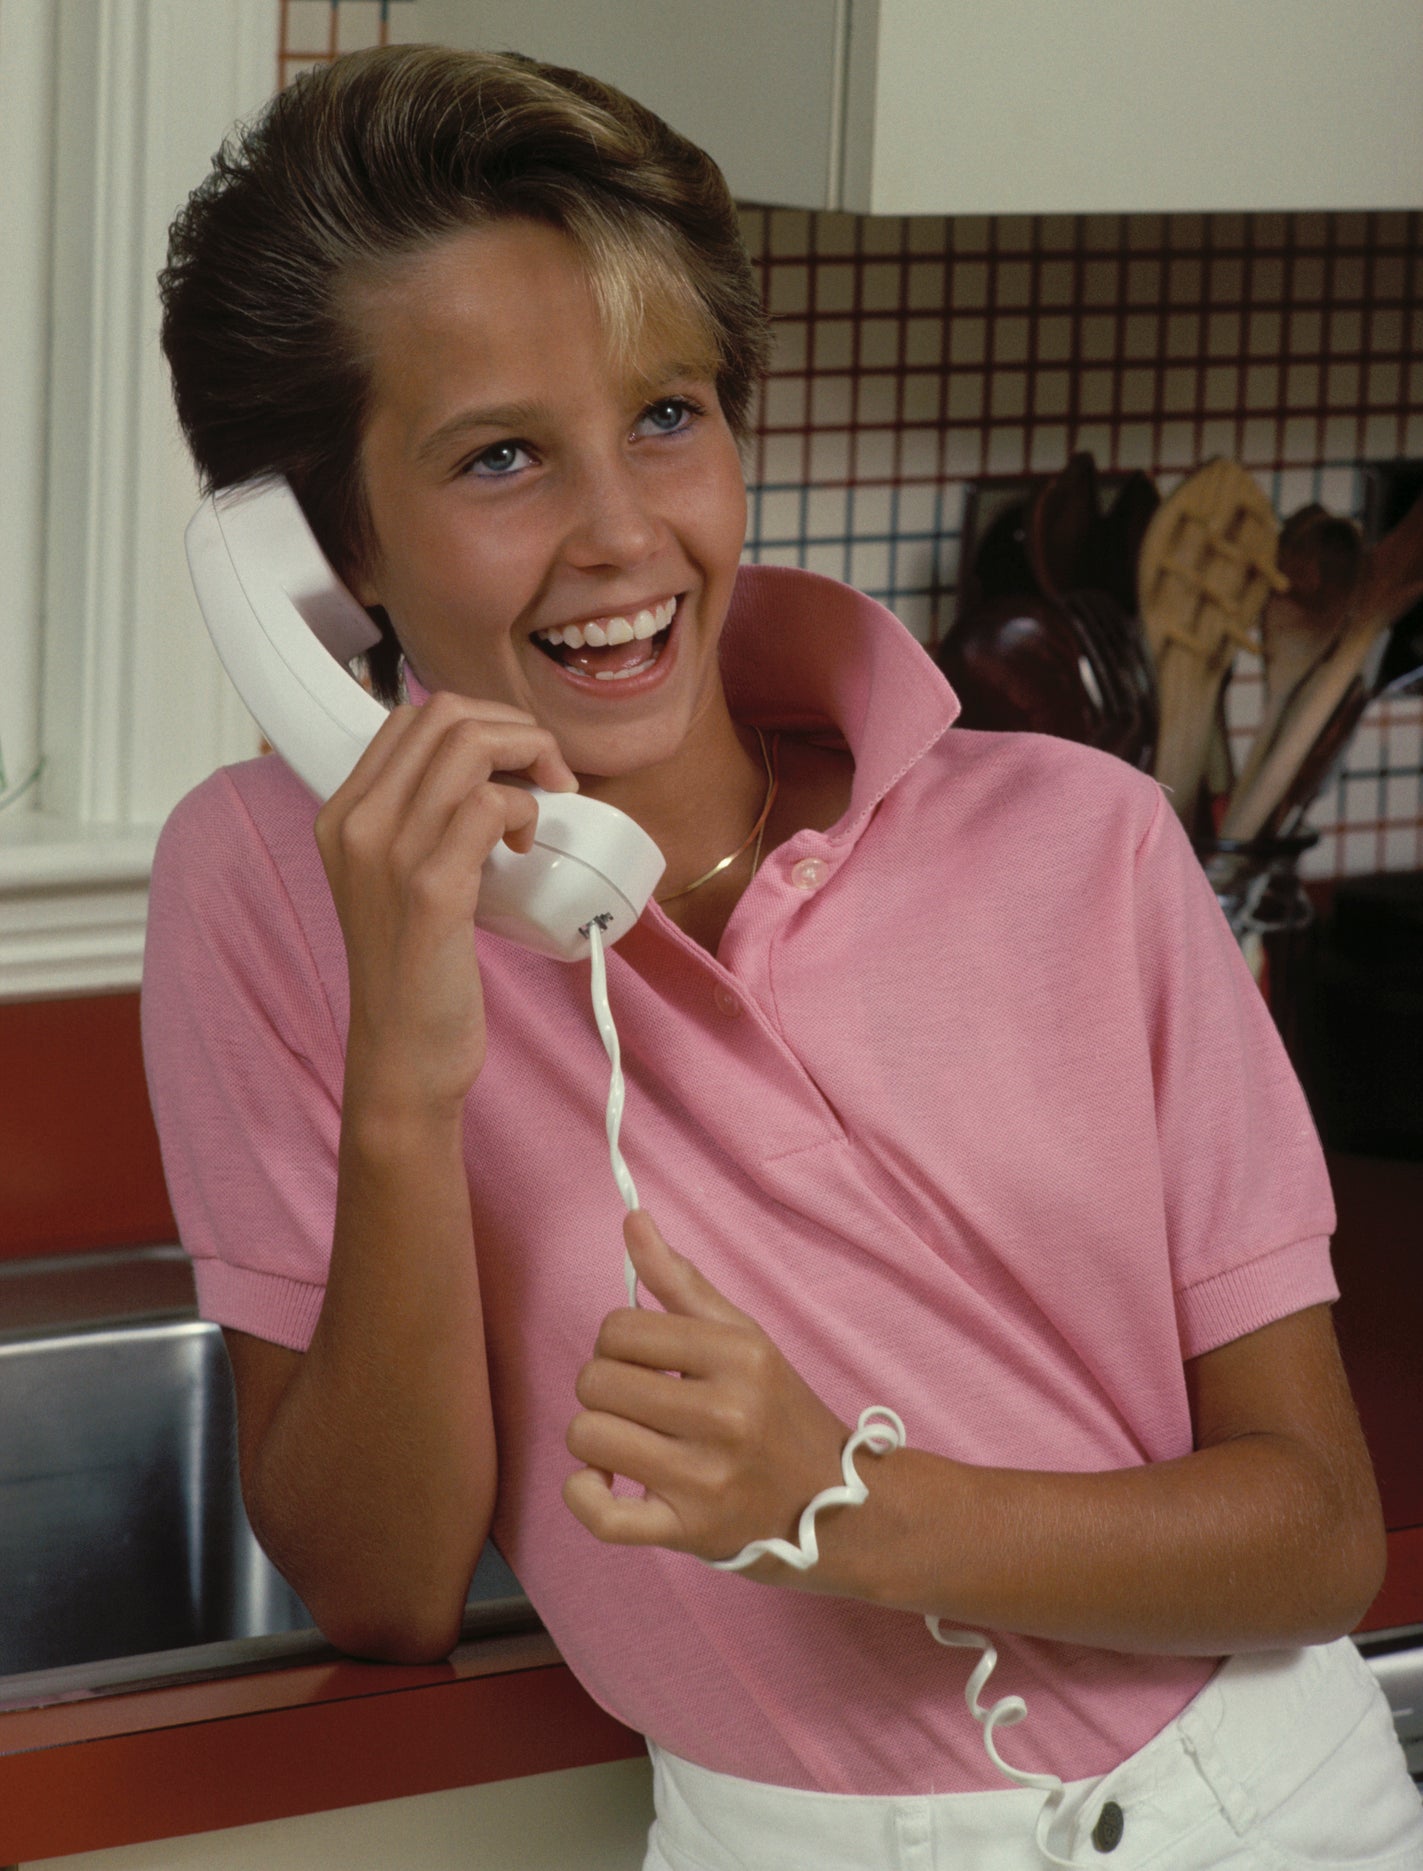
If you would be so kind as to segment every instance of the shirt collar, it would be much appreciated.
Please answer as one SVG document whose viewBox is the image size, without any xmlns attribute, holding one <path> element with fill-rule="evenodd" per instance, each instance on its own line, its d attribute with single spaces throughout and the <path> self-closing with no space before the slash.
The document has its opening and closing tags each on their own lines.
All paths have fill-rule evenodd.
<svg viewBox="0 0 1423 1871">
<path fill-rule="evenodd" d="M 939 740 L 961 712 L 958 699 L 928 654 L 893 614 L 872 599 L 830 578 L 790 567 L 748 566 L 740 570 L 721 643 L 722 672 L 732 716 L 749 724 L 805 732 L 826 731 L 843 741 L 856 763 L 850 807 L 831 836 L 852 836 L 891 787 Z"/>
</svg>

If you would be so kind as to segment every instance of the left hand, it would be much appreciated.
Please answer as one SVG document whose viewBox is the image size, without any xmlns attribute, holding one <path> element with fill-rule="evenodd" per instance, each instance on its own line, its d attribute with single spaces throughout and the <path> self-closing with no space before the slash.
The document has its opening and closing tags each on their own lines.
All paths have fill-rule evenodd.
<svg viewBox="0 0 1423 1871">
<path fill-rule="evenodd" d="M 614 1544 L 659 1545 L 710 1560 L 732 1558 L 750 1541 L 776 1535 L 795 1541 L 799 1515 L 816 1493 L 840 1480 L 840 1455 L 849 1432 L 799 1376 L 759 1325 L 722 1296 L 692 1263 L 669 1247 L 645 1210 L 632 1212 L 624 1223 L 625 1242 L 642 1283 L 667 1311 L 619 1309 L 605 1317 L 592 1358 L 581 1370 L 574 1390 L 584 1410 L 570 1423 L 566 1446 L 586 1466 L 569 1476 L 562 1493 L 571 1512 L 600 1540 Z M 767 1582 L 797 1583 L 803 1575 L 765 1556 L 743 1576 Z M 612 1476 L 619 1473 L 645 1490 L 644 1499 L 612 1495 Z"/>
</svg>

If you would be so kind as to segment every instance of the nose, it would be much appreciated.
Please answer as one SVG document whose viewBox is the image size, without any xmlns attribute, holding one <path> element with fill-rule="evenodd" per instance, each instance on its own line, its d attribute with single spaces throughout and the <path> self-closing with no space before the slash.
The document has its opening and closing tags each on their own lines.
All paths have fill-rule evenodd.
<svg viewBox="0 0 1423 1871">
<path fill-rule="evenodd" d="M 565 547 L 567 559 L 581 570 L 638 565 L 657 551 L 664 537 L 664 524 L 649 499 L 649 491 L 632 465 L 621 459 L 602 458 L 586 467 L 571 488 L 572 512 Z"/>
</svg>

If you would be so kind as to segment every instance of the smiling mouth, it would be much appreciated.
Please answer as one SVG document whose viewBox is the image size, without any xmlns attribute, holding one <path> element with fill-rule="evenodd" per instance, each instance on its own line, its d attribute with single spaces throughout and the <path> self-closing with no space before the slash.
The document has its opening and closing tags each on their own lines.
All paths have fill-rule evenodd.
<svg viewBox="0 0 1423 1871">
<path fill-rule="evenodd" d="M 663 653 L 678 606 L 678 598 L 670 597 L 656 605 L 627 615 L 611 615 L 587 622 L 535 632 L 532 640 L 551 660 L 581 676 L 602 681 L 621 681 L 647 672 Z"/>
</svg>

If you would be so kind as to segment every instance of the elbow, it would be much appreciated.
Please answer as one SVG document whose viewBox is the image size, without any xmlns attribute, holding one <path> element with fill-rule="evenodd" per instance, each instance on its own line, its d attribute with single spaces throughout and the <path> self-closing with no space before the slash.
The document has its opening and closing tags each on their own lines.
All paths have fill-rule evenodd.
<svg viewBox="0 0 1423 1871">
<path fill-rule="evenodd" d="M 1342 1621 L 1334 1635 L 1344 1635 L 1357 1629 L 1373 1604 L 1384 1584 L 1388 1561 L 1387 1538 L 1382 1513 L 1370 1516 L 1367 1526 L 1353 1528 L 1353 1536 L 1349 1543 L 1350 1550 L 1344 1567 Z"/>
<path fill-rule="evenodd" d="M 1357 1629 L 1383 1587 L 1387 1563 L 1387 1538 L 1381 1513 L 1357 1514 L 1332 1528 L 1328 1538 L 1319 1542 L 1307 1570 L 1314 1587 L 1310 1594 L 1312 1615 L 1299 1640 L 1305 1643 L 1328 1643 Z"/>
<path fill-rule="evenodd" d="M 463 1611 L 462 1602 L 452 1615 L 447 1608 L 411 1605 L 381 1607 L 376 1605 L 311 1607 L 319 1629 L 333 1647 L 352 1657 L 379 1662 L 414 1665 L 439 1663 L 447 1658 L 460 1640 Z"/>
</svg>

